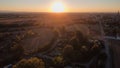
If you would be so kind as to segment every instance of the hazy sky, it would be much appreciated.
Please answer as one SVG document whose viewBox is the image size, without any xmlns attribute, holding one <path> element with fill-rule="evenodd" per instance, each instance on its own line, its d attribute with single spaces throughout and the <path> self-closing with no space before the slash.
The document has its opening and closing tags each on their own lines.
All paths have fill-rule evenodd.
<svg viewBox="0 0 120 68">
<path fill-rule="evenodd" d="M 0 11 L 28 11 L 32 12 L 30 11 L 35 12 L 48 12 L 50 11 L 50 7 L 53 3 L 53 2 L 57 1 L 61 1 L 65 6 L 67 8 L 66 12 L 118 12 L 116 11 L 120 10 L 120 0 L 0 0 Z"/>
</svg>

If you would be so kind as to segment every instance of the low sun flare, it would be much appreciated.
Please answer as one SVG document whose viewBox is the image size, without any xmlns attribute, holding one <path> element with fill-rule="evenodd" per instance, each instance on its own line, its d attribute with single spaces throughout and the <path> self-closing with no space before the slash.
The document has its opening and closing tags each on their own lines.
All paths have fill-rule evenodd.
<svg viewBox="0 0 120 68">
<path fill-rule="evenodd" d="M 52 12 L 61 13 L 59 12 L 64 12 L 65 11 L 65 7 L 64 7 L 63 3 L 59 2 L 55 2 L 52 6 Z"/>
</svg>

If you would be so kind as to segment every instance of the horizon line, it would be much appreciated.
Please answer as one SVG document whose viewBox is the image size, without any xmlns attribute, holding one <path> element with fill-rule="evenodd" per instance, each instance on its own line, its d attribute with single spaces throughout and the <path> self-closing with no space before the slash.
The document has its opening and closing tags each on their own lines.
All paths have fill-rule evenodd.
<svg viewBox="0 0 120 68">
<path fill-rule="evenodd" d="M 15 10 L 0 10 L 0 13 L 14 13 L 12 12 L 18 13 L 22 13 L 20 12 L 25 13 L 55 13 L 57 12 L 47 11 L 27 11 L 17 10 L 19 11 Z M 71 11 L 59 12 L 62 13 L 114 13 L 119 12 L 119 10 L 115 10 L 113 11 Z"/>
</svg>

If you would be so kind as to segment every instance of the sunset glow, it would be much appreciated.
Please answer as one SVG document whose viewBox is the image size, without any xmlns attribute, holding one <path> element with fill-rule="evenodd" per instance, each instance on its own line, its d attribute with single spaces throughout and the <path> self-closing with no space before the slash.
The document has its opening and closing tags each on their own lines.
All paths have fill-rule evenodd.
<svg viewBox="0 0 120 68">
<path fill-rule="evenodd" d="M 113 12 L 120 11 L 120 0 L 108 0 L 110 1 L 106 0 L 11 0 L 13 1 L 9 0 L 0 0 L 0 12 L 13 12 L 11 11 L 16 12 L 51 12 L 55 13 L 58 12 L 56 13 L 67 12 Z"/>
<path fill-rule="evenodd" d="M 57 13 L 66 11 L 65 10 L 65 5 L 64 7 L 63 3 L 59 2 L 55 2 L 52 6 L 52 12 L 56 12 Z"/>
</svg>

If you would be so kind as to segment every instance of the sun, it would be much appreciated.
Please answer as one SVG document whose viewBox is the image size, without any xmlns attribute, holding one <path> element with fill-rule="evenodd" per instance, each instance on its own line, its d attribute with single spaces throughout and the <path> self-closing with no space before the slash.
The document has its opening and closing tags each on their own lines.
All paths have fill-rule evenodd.
<svg viewBox="0 0 120 68">
<path fill-rule="evenodd" d="M 52 6 L 52 12 L 61 13 L 59 12 L 64 12 L 65 11 L 65 7 L 62 2 L 55 2 Z"/>
</svg>

